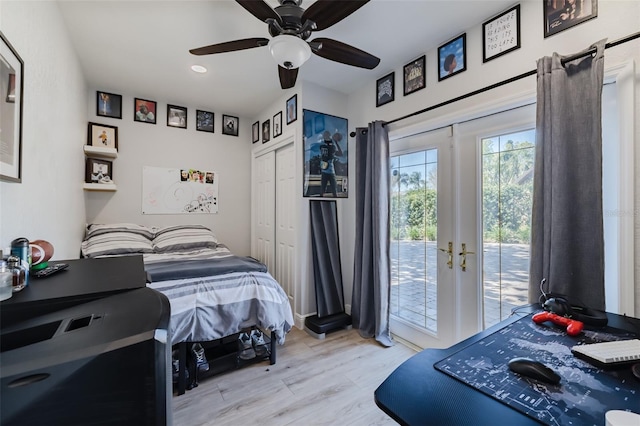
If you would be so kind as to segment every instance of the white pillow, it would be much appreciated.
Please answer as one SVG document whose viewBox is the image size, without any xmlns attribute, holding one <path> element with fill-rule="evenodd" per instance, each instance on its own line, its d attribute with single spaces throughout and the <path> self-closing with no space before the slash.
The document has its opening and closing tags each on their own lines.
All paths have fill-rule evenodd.
<svg viewBox="0 0 640 426">
<path fill-rule="evenodd" d="M 98 232 L 89 237 L 85 238 L 81 245 L 82 256 L 92 258 L 103 256 L 115 255 L 136 254 L 153 253 L 153 247 L 150 239 L 143 235 L 138 234 L 134 232 L 108 231 L 110 232 Z"/>
</svg>

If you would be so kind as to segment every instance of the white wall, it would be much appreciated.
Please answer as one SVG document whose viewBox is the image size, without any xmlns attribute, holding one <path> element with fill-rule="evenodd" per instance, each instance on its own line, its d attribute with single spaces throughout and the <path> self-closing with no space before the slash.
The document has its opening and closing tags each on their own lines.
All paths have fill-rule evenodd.
<svg viewBox="0 0 640 426">
<path fill-rule="evenodd" d="M 87 223 L 131 222 L 151 226 L 164 226 L 178 224 L 200 224 L 212 228 L 218 239 L 238 255 L 250 255 L 250 181 L 251 120 L 240 116 L 239 136 L 222 135 L 222 113 L 204 105 L 190 105 L 174 99 L 169 100 L 157 99 L 153 93 L 127 94 L 112 90 L 108 87 L 97 87 L 86 92 L 86 115 L 89 121 L 118 127 L 118 156 L 113 162 L 113 177 L 117 192 L 86 191 Z M 171 168 L 190 168 L 215 171 L 219 179 L 218 214 L 180 214 L 142 215 L 142 171 L 144 166 Z M 122 119 L 96 116 L 96 90 L 122 95 Z M 156 125 L 134 121 L 134 97 L 157 101 Z M 188 108 L 186 129 L 167 127 L 167 103 Z M 195 121 L 196 109 L 215 112 L 214 133 L 197 131 Z"/>
<path fill-rule="evenodd" d="M 521 1 L 521 48 L 486 63 L 482 63 L 482 28 L 481 23 L 467 31 L 467 70 L 441 82 L 437 81 L 437 48 L 425 52 L 417 49 L 414 55 L 405 59 L 407 63 L 426 52 L 427 87 L 404 98 L 402 91 L 402 63 L 396 69 L 380 69 L 365 87 L 348 98 L 350 127 L 363 126 L 374 120 L 392 120 L 535 69 L 537 59 L 555 52 L 566 55 L 581 51 L 600 39 L 607 38 L 610 42 L 640 30 L 640 1 L 614 1 L 600 0 L 598 17 L 545 39 L 543 35 L 543 1 Z M 420 122 L 431 121 L 433 126 L 452 123 L 449 117 L 458 115 L 458 111 L 494 104 L 498 101 L 514 100 L 524 94 L 535 94 L 536 84 L 535 76 L 527 78 L 391 125 L 390 129 L 403 134 L 422 127 Z M 342 252 L 345 284 L 352 287 L 352 271 L 345 266 L 353 262 L 353 252 L 346 249 L 346 244 L 355 238 L 355 205 L 350 202 L 343 204 L 341 244 L 345 247 Z M 632 59 L 636 61 L 636 79 L 640 62 L 640 39 L 605 50 L 605 70 Z M 395 100 L 376 109 L 375 102 L 375 80 L 395 70 Z M 636 156 L 635 251 L 640 254 L 640 168 L 640 126 L 636 125 L 635 134 Z M 636 298 L 636 313 L 640 308 L 640 262 L 636 260 L 635 276 Z M 640 85 L 636 85 L 636 123 L 640 122 Z M 444 44 L 459 33 L 443 34 L 437 45 Z M 492 16 L 481 17 L 483 22 Z"/>
<path fill-rule="evenodd" d="M 86 85 L 78 60 L 75 55 L 55 2 L 1 1 L 0 2 L 0 29 L 24 61 L 24 86 L 22 157 L 22 183 L 0 182 L 0 248 L 6 248 L 15 237 L 49 240 L 55 247 L 54 259 L 78 258 L 85 219 L 85 201 L 82 186 L 84 171 L 83 141 L 86 137 Z"/>
</svg>

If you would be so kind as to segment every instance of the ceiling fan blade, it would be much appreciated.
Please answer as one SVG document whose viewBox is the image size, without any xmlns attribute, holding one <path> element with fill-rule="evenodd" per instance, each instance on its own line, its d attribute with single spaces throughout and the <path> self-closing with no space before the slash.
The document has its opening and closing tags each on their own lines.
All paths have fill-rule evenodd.
<svg viewBox="0 0 640 426">
<path fill-rule="evenodd" d="M 237 0 L 235 1 L 257 18 L 264 22 L 270 18 L 275 19 L 278 23 L 282 23 L 280 16 L 266 3 L 262 0 Z"/>
<path fill-rule="evenodd" d="M 334 40 L 326 38 L 318 38 L 313 40 L 310 44 L 314 53 L 326 59 L 349 65 L 367 69 L 373 69 L 379 64 L 380 59 L 366 52 L 344 43 Z M 319 43 L 321 45 L 317 50 L 312 48 Z"/>
<path fill-rule="evenodd" d="M 294 87 L 296 82 L 298 72 L 298 68 L 291 69 L 287 69 L 281 66 L 278 66 L 278 70 L 281 87 L 283 89 L 288 89 Z"/>
<path fill-rule="evenodd" d="M 302 16 L 302 23 L 306 20 L 310 20 L 315 22 L 317 26 L 314 30 L 318 31 L 323 30 L 335 24 L 351 14 L 371 0 L 318 0 L 306 9 Z"/>
<path fill-rule="evenodd" d="M 248 49 L 264 46 L 268 44 L 269 40 L 265 38 L 247 38 L 249 39 L 244 39 L 221 43 L 211 45 L 193 49 L 189 51 L 191 54 L 198 55 L 205 55 L 212 54 L 229 52 Z"/>
</svg>

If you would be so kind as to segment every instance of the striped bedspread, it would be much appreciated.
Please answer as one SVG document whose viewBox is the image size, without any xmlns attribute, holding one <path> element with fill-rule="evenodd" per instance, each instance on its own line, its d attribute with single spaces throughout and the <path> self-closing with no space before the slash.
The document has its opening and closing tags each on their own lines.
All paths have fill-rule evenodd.
<svg viewBox="0 0 640 426">
<path fill-rule="evenodd" d="M 172 344 L 184 342 L 210 341 L 234 334 L 245 328 L 256 325 L 265 330 L 275 331 L 278 343 L 283 345 L 287 333 L 293 325 L 293 317 L 287 295 L 276 280 L 267 272 L 250 270 L 245 272 L 236 271 L 217 275 L 188 278 L 173 279 L 149 283 L 147 286 L 163 293 L 168 297 L 171 307 L 171 336 Z"/>
</svg>

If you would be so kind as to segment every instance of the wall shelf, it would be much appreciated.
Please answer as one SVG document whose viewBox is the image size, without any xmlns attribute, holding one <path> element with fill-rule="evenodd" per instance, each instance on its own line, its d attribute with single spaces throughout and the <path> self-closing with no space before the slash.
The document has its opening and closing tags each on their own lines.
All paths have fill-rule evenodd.
<svg viewBox="0 0 640 426">
<path fill-rule="evenodd" d="M 83 188 L 85 189 L 83 190 L 94 191 L 115 191 L 117 190 L 117 186 L 115 184 L 111 183 L 107 184 L 95 183 L 84 183 Z"/>
<path fill-rule="evenodd" d="M 85 154 L 96 157 L 109 158 L 117 158 L 118 154 L 117 150 L 114 148 L 109 148 L 96 146 L 84 145 L 84 150 Z"/>
</svg>

